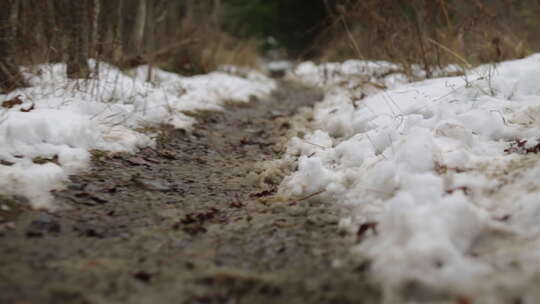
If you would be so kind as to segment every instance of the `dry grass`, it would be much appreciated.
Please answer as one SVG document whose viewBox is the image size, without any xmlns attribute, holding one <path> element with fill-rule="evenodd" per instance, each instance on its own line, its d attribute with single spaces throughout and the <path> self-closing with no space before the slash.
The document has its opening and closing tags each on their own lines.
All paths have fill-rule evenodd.
<svg viewBox="0 0 540 304">
<path fill-rule="evenodd" d="M 388 60 L 401 63 L 405 65 L 420 64 L 428 69 L 435 66 L 441 67 L 451 63 L 463 65 L 499 61 L 523 57 L 540 48 L 540 41 L 538 37 L 540 22 L 535 18 L 540 12 L 540 2 L 531 0 L 516 1 L 512 0 L 491 1 L 479 0 L 463 1 L 423 0 L 393 1 L 389 0 L 366 0 L 362 1 L 349 1 L 337 11 L 333 18 L 332 23 L 320 37 L 313 47 L 317 48 L 328 45 L 319 52 L 319 61 L 343 60 L 350 58 L 375 59 Z"/>
<path fill-rule="evenodd" d="M 160 63 L 169 69 L 182 72 L 185 74 L 194 74 L 212 71 L 221 65 L 231 64 L 242 66 L 255 67 L 259 56 L 258 51 L 258 41 L 254 40 L 245 40 L 241 41 L 224 31 L 212 20 L 210 16 L 206 15 L 193 19 L 184 20 L 176 33 L 173 40 L 180 41 L 189 41 L 184 45 L 172 50 L 165 56 L 161 56 L 162 61 Z"/>
<path fill-rule="evenodd" d="M 179 2 L 175 5 L 165 1 L 155 4 L 153 17 L 147 17 L 146 23 L 153 21 L 152 32 L 145 32 L 143 49 L 134 49 L 130 47 L 131 31 L 133 27 L 134 6 L 132 2 L 123 1 L 129 5 L 124 6 L 122 19 L 123 29 L 121 37 L 116 37 L 113 28 L 117 19 L 114 13 L 117 3 L 102 1 L 99 23 L 98 40 L 94 42 L 98 50 L 98 59 L 127 69 L 142 64 L 150 64 L 188 75 L 209 72 L 224 64 L 232 64 L 253 67 L 257 65 L 259 42 L 254 40 L 240 40 L 225 32 L 218 21 L 219 11 L 212 12 L 214 8 L 206 1 Z M 41 1 L 35 5 L 29 5 L 27 1 L 22 1 L 14 16 L 16 27 L 12 29 L 16 36 L 12 58 L 19 65 L 34 65 L 49 62 L 65 62 L 69 51 L 70 39 L 61 25 L 61 15 L 70 14 L 61 7 L 57 7 L 53 10 L 48 9 L 47 2 Z"/>
</svg>

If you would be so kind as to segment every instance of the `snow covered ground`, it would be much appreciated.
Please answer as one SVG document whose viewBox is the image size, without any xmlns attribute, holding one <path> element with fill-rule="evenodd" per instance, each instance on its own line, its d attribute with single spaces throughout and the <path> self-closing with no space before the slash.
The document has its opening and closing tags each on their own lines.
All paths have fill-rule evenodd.
<svg viewBox="0 0 540 304">
<path fill-rule="evenodd" d="M 125 73 L 107 63 L 99 63 L 97 70 L 93 60 L 89 65 L 93 68 L 91 80 L 69 80 L 66 76 L 66 68 L 64 64 L 45 65 L 22 68 L 31 86 L 0 96 L 0 152 L 0 194 L 25 196 L 34 207 L 53 209 L 57 207 L 51 199 L 50 190 L 61 189 L 68 176 L 87 167 L 90 155 L 88 150 L 97 149 L 116 152 L 122 151 L 135 152 L 140 148 L 153 145 L 153 139 L 139 130 L 164 123 L 180 128 L 190 128 L 196 121 L 184 113 L 200 110 L 220 110 L 225 102 L 245 102 L 268 95 L 275 87 L 275 83 L 261 74 L 251 71 L 234 67 L 224 67 L 223 71 L 191 77 L 185 77 L 153 68 L 153 80 L 147 83 L 148 67 L 143 66 Z"/>
<path fill-rule="evenodd" d="M 536 287 L 540 281 L 540 157 L 535 153 L 540 152 L 540 53 L 524 59 L 477 67 L 463 76 L 439 78 L 409 83 L 396 65 L 383 62 L 349 61 L 342 64 L 331 63 L 318 66 L 312 63 L 302 63 L 289 77 L 308 83 L 327 87 L 325 100 L 314 108 L 314 130 L 302 138 L 295 138 L 289 143 L 289 157 L 298 157 L 298 170 L 283 181 L 280 192 L 289 197 L 303 197 L 320 192 L 314 199 L 338 203 L 350 209 L 340 223 L 342 228 L 358 234 L 361 241 L 353 250 L 358 258 L 370 261 L 370 271 L 382 286 L 386 303 L 422 302 L 433 303 L 538 303 L 540 292 Z M 457 67 L 451 67 L 447 71 L 457 71 Z"/>
</svg>

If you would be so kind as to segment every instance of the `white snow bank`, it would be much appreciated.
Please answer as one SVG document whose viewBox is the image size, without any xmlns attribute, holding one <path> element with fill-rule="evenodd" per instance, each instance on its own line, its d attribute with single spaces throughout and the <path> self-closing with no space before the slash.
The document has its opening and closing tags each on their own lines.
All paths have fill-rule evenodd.
<svg viewBox="0 0 540 304">
<path fill-rule="evenodd" d="M 290 77 L 297 78 L 303 82 L 313 85 L 325 86 L 338 84 L 349 81 L 353 84 L 363 81 L 369 81 L 383 76 L 401 71 L 399 65 L 383 61 L 348 60 L 343 63 L 339 63 L 331 62 L 318 65 L 312 62 L 304 62 L 298 65 L 295 70 L 291 72 Z"/>
<path fill-rule="evenodd" d="M 271 61 L 265 62 L 262 65 L 265 70 L 269 73 L 271 74 L 278 75 L 281 73 L 285 74 L 286 73 L 290 71 L 294 68 L 294 63 L 288 60 L 275 60 Z"/>
<path fill-rule="evenodd" d="M 126 74 L 114 67 L 105 63 L 99 63 L 99 69 L 95 68 L 95 61 L 91 60 L 90 64 L 93 68 L 91 80 L 71 80 L 66 78 L 66 64 L 42 65 L 22 69 L 31 86 L 0 96 L 1 102 L 18 98 L 24 103 L 10 108 L 0 107 L 0 187 L 0 194 L 25 196 L 29 198 L 33 207 L 53 209 L 55 206 L 49 191 L 61 188 L 68 175 L 85 168 L 89 160 L 89 150 L 96 149 L 117 152 L 121 151 L 136 152 L 139 148 L 152 145 L 154 141 L 137 129 L 164 123 L 180 128 L 190 128 L 196 121 L 183 113 L 200 110 L 220 110 L 225 102 L 247 102 L 254 98 L 264 97 L 275 88 L 275 83 L 261 74 L 246 70 L 241 77 L 230 72 L 218 72 L 191 77 L 184 77 L 154 68 L 152 82 L 146 82 L 149 67 L 140 67 Z M 55 160 L 44 164 L 35 164 L 32 160 L 37 157 Z"/>
<path fill-rule="evenodd" d="M 310 85 L 321 86 L 329 88 L 337 86 L 348 88 L 350 90 L 354 90 L 362 86 L 364 92 L 370 86 L 376 88 L 393 88 L 404 83 L 409 82 L 409 78 L 405 75 L 405 69 L 400 65 L 384 61 L 348 60 L 342 63 L 331 62 L 320 64 L 316 64 L 310 61 L 301 63 L 293 70 L 288 75 L 289 79 L 297 80 Z M 450 65 L 442 69 L 436 68 L 431 71 L 432 75 L 437 76 L 442 76 L 451 73 L 458 73 L 462 71 L 462 68 L 456 65 Z M 410 65 L 410 72 L 414 78 L 425 79 L 425 71 L 421 69 L 419 65 Z"/>
<path fill-rule="evenodd" d="M 470 303 L 509 303 L 518 299 L 526 303 L 535 303 L 540 295 L 534 287 L 540 276 L 540 156 L 532 153 L 540 137 L 540 53 L 524 59 L 479 67 L 460 77 L 434 79 L 396 86 L 360 100 L 352 99 L 358 89 L 351 85 L 331 87 L 323 102 L 315 107 L 315 124 L 319 129 L 301 139 L 297 137 L 290 142 L 289 154 L 299 155 L 297 172 L 286 178 L 280 189 L 285 196 L 300 197 L 323 191 L 316 199 L 338 202 L 352 209 L 340 225 L 355 233 L 359 226 L 376 224 L 376 229 L 366 231 L 354 252 L 370 260 L 372 274 L 383 286 L 386 303 L 427 300 L 429 304 L 436 300 L 463 301 Z M 376 77 L 394 66 L 375 63 L 376 68 L 363 77 Z M 307 63 L 301 70 L 314 68 Z M 346 62 L 339 69 L 349 69 Z M 515 148 L 507 150 L 513 141 Z"/>
</svg>

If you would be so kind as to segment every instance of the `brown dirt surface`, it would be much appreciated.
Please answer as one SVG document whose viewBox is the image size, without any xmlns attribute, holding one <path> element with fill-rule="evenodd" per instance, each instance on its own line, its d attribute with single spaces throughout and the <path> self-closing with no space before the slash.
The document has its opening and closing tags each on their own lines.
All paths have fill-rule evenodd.
<svg viewBox="0 0 540 304">
<path fill-rule="evenodd" d="M 55 193 L 57 201 L 67 207 L 62 211 L 50 213 L 28 209 L 8 198 L 0 198 L 0 203 L 7 207 L 0 211 L 0 303 L 225 303 L 379 303 L 379 293 L 367 283 L 365 267 L 347 259 L 349 247 L 355 242 L 354 237 L 340 235 L 338 227 L 339 211 L 336 207 L 311 200 L 297 201 L 271 200 L 282 175 L 269 175 L 262 178 L 261 163 L 281 158 L 284 144 L 291 134 L 291 121 L 301 107 L 310 106 L 322 97 L 317 90 L 283 82 L 276 93 L 266 100 L 228 107 L 225 112 L 198 113 L 199 125 L 191 132 L 163 128 L 156 148 L 147 148 L 134 155 L 94 151 L 91 169 L 86 174 L 71 176 L 67 190 Z"/>
</svg>

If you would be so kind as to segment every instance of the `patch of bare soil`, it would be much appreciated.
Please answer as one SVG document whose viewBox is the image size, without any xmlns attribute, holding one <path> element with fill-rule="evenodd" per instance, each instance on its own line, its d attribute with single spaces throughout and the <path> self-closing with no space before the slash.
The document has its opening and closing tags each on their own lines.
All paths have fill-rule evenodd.
<svg viewBox="0 0 540 304">
<path fill-rule="evenodd" d="M 67 206 L 68 210 L 52 213 L 29 210 L 7 198 L 2 198 L 2 205 L 7 207 L 0 211 L 0 303 L 290 303 L 378 303 L 379 293 L 366 283 L 365 265 L 357 265 L 346 259 L 348 249 L 355 240 L 348 236 L 340 236 L 338 226 L 339 211 L 330 205 L 303 201 L 277 201 L 269 199 L 276 189 L 280 176 L 267 176 L 259 183 L 260 163 L 280 158 L 284 143 L 291 132 L 291 121 L 300 107 L 313 105 L 322 95 L 314 89 L 283 83 L 278 91 L 268 100 L 228 108 L 226 112 L 198 114 L 200 124 L 190 133 L 172 129 L 164 131 L 156 148 L 148 148 L 135 155 L 95 152 L 91 170 L 85 174 L 71 177 L 67 190 L 55 194 L 58 202 Z"/>
</svg>

